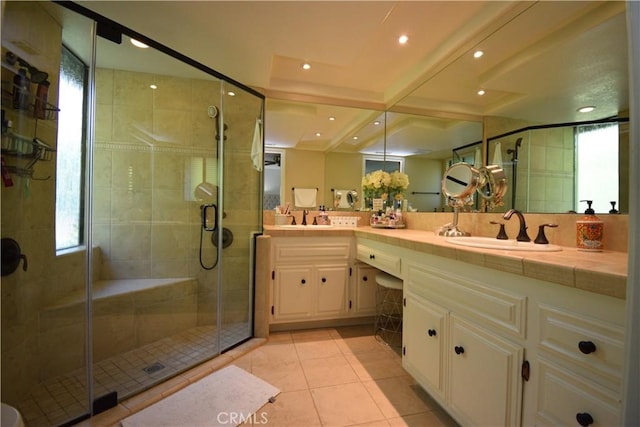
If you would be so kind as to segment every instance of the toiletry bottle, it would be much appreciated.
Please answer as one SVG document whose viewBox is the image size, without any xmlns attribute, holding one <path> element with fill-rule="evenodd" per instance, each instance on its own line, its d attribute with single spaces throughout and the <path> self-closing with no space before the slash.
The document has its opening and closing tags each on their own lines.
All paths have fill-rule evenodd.
<svg viewBox="0 0 640 427">
<path fill-rule="evenodd" d="M 577 249 L 583 251 L 603 251 L 603 233 L 604 229 L 603 222 L 596 216 L 594 211 L 591 206 L 593 201 L 589 200 L 581 200 L 581 202 L 585 202 L 589 205 L 585 212 L 585 216 L 576 222 L 577 230 Z"/>
<path fill-rule="evenodd" d="M 329 221 L 328 214 L 324 205 L 321 205 L 319 214 L 318 221 L 317 221 L 319 225 L 329 225 Z"/>
<path fill-rule="evenodd" d="M 29 93 L 30 81 L 27 75 L 27 70 L 24 68 L 20 68 L 18 74 L 15 75 L 13 79 L 13 109 L 27 109 L 29 102 Z"/>
<path fill-rule="evenodd" d="M 34 106 L 34 117 L 40 119 L 45 119 L 46 117 L 47 110 L 48 92 L 50 84 L 49 81 L 46 80 L 39 83 L 37 87 L 36 96 Z"/>
</svg>

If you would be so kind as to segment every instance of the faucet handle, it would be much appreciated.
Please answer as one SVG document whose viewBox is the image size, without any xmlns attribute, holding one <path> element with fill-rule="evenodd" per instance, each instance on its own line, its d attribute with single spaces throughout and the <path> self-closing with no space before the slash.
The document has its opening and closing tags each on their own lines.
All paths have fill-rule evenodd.
<svg viewBox="0 0 640 427">
<path fill-rule="evenodd" d="M 538 233 L 536 239 L 535 237 L 534 243 L 539 244 L 547 244 L 549 243 L 547 239 L 544 231 L 544 227 L 547 227 L 554 228 L 558 227 L 558 224 L 543 224 L 539 226 L 539 228 Z"/>
<path fill-rule="evenodd" d="M 498 235 L 497 234 L 496 239 L 503 240 L 508 240 L 508 236 L 506 233 L 505 228 L 505 224 L 501 222 L 491 221 L 490 222 L 490 223 L 496 225 L 500 225 L 500 227 Z"/>
<path fill-rule="evenodd" d="M 292 219 L 291 225 L 297 225 L 295 215 L 291 214 L 293 215 L 291 215 Z"/>
</svg>

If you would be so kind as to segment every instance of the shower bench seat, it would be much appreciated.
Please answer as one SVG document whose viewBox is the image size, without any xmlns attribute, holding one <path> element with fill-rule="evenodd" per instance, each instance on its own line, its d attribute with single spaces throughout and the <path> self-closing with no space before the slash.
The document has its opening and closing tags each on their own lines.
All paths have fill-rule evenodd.
<svg viewBox="0 0 640 427">
<path fill-rule="evenodd" d="M 94 361 L 99 361 L 117 354 L 134 349 L 198 325 L 198 283 L 196 278 L 181 277 L 176 278 L 99 280 L 93 283 L 92 292 L 92 316 L 94 344 Z M 47 354 L 47 348 L 59 348 L 60 342 L 66 342 L 71 337 L 83 336 L 86 314 L 86 296 L 83 289 L 73 293 L 67 294 L 54 305 L 49 306 L 40 311 L 38 321 L 38 345 L 44 350 L 39 354 Z M 71 344 L 66 348 L 70 352 L 62 363 L 70 367 L 83 364 L 82 347 Z M 56 372 L 53 365 L 51 371 Z"/>
</svg>

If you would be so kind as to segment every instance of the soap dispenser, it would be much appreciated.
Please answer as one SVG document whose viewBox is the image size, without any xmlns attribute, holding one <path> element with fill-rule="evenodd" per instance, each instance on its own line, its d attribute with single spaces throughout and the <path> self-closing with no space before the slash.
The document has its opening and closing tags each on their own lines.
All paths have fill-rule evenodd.
<svg viewBox="0 0 640 427">
<path fill-rule="evenodd" d="M 320 207 L 319 217 L 318 215 L 317 221 L 318 225 L 330 225 L 329 217 L 325 207 L 326 206 L 322 205 Z"/>
<path fill-rule="evenodd" d="M 583 217 L 576 222 L 577 230 L 577 249 L 583 251 L 603 251 L 603 238 L 604 224 L 595 214 L 595 212 L 592 208 L 592 200 L 581 200 L 581 202 L 586 202 L 588 206 Z"/>
</svg>

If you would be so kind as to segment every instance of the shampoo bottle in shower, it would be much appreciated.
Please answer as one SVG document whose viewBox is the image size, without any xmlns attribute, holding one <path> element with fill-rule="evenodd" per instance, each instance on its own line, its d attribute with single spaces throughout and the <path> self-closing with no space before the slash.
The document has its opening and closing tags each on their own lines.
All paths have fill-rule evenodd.
<svg viewBox="0 0 640 427">
<path fill-rule="evenodd" d="M 592 202 L 591 200 L 581 200 L 581 202 L 586 202 L 588 206 L 583 217 L 580 220 L 576 221 L 577 230 L 577 249 L 583 251 L 603 251 L 603 236 L 604 226 L 600 218 L 595 215 L 595 211 L 591 208 Z"/>
</svg>

